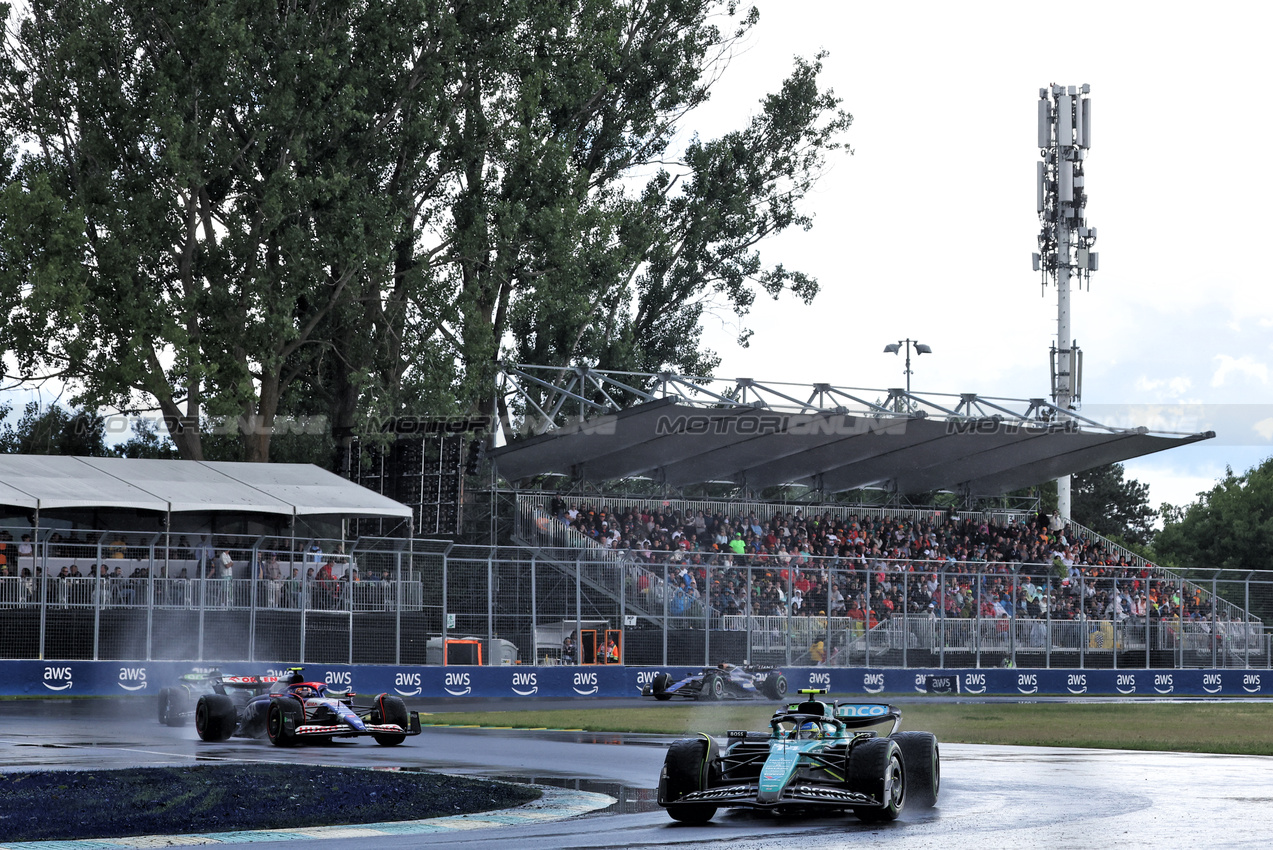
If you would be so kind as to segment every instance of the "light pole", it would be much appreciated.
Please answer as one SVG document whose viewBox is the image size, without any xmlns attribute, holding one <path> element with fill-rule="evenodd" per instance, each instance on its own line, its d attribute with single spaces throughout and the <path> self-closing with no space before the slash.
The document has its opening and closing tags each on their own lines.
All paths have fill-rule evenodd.
<svg viewBox="0 0 1273 850">
<path fill-rule="evenodd" d="M 905 348 L 906 356 L 905 366 L 906 390 L 909 397 L 910 391 L 910 379 L 912 374 L 911 363 L 911 350 L 913 346 L 916 356 L 927 353 L 932 354 L 931 346 L 909 339 L 886 345 L 883 352 L 897 354 Z"/>
</svg>

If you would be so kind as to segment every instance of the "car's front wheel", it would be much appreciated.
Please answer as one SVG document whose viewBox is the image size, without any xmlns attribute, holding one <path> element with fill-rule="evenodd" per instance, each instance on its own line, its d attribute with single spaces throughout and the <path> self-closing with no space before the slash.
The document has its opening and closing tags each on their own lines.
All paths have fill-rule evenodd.
<svg viewBox="0 0 1273 850">
<path fill-rule="evenodd" d="M 162 721 L 169 727 L 182 727 L 186 725 L 190 711 L 190 696 L 184 688 L 168 688 L 166 701 L 161 693 L 161 702 L 163 717 Z"/>
<path fill-rule="evenodd" d="M 670 817 L 679 821 L 691 823 L 703 823 L 709 821 L 717 811 L 717 807 L 709 804 L 679 804 L 675 802 L 687 794 L 709 788 L 714 767 L 711 763 L 711 748 L 705 738 L 677 740 L 669 748 L 660 780 L 658 792 L 658 800 L 664 804 Z"/>
<path fill-rule="evenodd" d="M 237 712 L 230 697 L 220 694 L 208 694 L 200 697 L 196 707 L 195 716 L 196 730 L 201 740 L 212 742 L 227 740 L 234 732 L 237 722 Z"/>
<path fill-rule="evenodd" d="M 671 676 L 665 672 L 660 672 L 655 674 L 651 682 L 651 691 L 653 695 L 657 700 L 664 701 L 670 700 L 672 695 L 666 692 L 671 683 Z"/>
<path fill-rule="evenodd" d="M 879 806 L 864 806 L 854 808 L 854 814 L 861 820 L 867 822 L 889 821 L 897 819 L 904 806 L 906 795 L 906 776 L 902 755 L 897 743 L 888 738 L 873 738 L 856 744 L 850 751 L 848 762 L 848 785 L 850 791 L 867 795 L 883 804 Z"/>
<path fill-rule="evenodd" d="M 373 722 L 398 725 L 404 730 L 404 734 L 390 733 L 373 734 L 376 743 L 383 746 L 394 746 L 402 743 L 406 739 L 405 731 L 409 725 L 409 715 L 403 700 L 399 697 L 382 693 L 376 698 L 373 713 Z"/>
<path fill-rule="evenodd" d="M 938 742 L 935 736 L 930 733 L 929 732 L 900 732 L 890 736 L 897 743 L 902 754 L 907 779 L 907 799 L 910 804 L 923 807 L 931 807 L 936 804 L 940 786 L 940 758 Z"/>
<path fill-rule="evenodd" d="M 299 702 L 288 697 L 272 699 L 267 710 L 266 723 L 267 736 L 273 745 L 284 747 L 297 744 L 295 729 L 304 723 L 304 708 Z"/>
</svg>

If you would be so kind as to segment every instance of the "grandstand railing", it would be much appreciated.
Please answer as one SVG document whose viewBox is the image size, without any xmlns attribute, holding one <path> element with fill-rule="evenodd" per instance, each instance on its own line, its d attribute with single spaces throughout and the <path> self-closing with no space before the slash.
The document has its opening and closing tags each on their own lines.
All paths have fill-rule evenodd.
<svg viewBox="0 0 1273 850">
<path fill-rule="evenodd" d="M 622 632 L 624 661 L 636 664 L 768 663 L 873 666 L 996 666 L 1005 660 L 1031 666 L 1270 667 L 1270 636 L 1259 618 L 1240 614 L 1243 609 L 1273 610 L 1273 572 L 1213 578 L 1207 594 L 1183 579 L 1103 577 L 1062 582 L 1048 566 L 909 561 L 860 563 L 811 558 L 755 564 L 723 556 L 710 563 L 690 566 L 701 597 L 685 594 L 673 564 L 597 548 L 594 541 L 531 511 L 525 518 L 549 537 L 542 546 L 457 546 L 446 542 L 364 539 L 342 542 L 217 537 L 213 551 L 228 548 L 233 564 L 230 577 L 209 576 L 208 555 L 157 543 L 161 536 L 129 538 L 118 557 L 111 557 L 114 533 L 95 534 L 92 543 L 38 541 L 33 554 L 10 557 L 8 567 L 29 575 L 0 576 L 0 657 L 66 659 L 292 660 L 321 663 L 431 663 L 428 648 L 447 636 L 470 637 L 513 648 L 511 660 L 530 665 L 560 658 L 540 635 L 564 635 L 584 627 Z M 1070 601 L 1107 597 L 1133 588 L 1181 600 L 1166 617 L 1086 606 L 1081 620 L 1063 614 Z M 57 577 L 67 560 L 78 567 L 120 564 L 121 577 Z"/>
<path fill-rule="evenodd" d="M 282 647 L 285 657 L 321 661 L 368 652 L 392 662 L 402 638 L 392 630 L 355 634 L 355 616 L 383 618 L 424 612 L 425 565 L 405 541 L 358 540 L 348 555 L 343 541 L 218 535 L 190 540 L 179 534 L 105 531 L 81 531 L 63 538 L 57 529 L 45 529 L 25 552 L 9 546 L 0 582 L 0 658 L 145 659 L 176 657 L 193 660 L 279 658 L 269 647 Z M 336 627 L 332 617 L 344 617 Z"/>
</svg>

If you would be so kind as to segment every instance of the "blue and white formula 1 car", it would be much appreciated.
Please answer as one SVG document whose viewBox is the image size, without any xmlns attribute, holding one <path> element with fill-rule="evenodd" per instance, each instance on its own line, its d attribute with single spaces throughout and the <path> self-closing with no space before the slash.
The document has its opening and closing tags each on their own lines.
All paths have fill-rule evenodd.
<svg viewBox="0 0 1273 850">
<path fill-rule="evenodd" d="M 849 810 L 862 821 L 895 820 L 906 805 L 928 808 L 936 804 L 940 780 L 939 749 L 935 735 L 923 732 L 899 732 L 901 712 L 890 705 L 826 703 L 813 698 L 826 690 L 802 690 L 806 701 L 781 707 L 772 715 L 770 734 L 729 731 L 724 750 L 708 735 L 677 741 L 668 750 L 658 787 L 658 802 L 675 821 L 707 822 L 720 807 L 739 807 L 789 813 L 835 810 Z M 883 735 L 867 728 L 891 721 L 891 730 Z"/>
<path fill-rule="evenodd" d="M 739 666 L 723 663 L 715 667 L 705 667 L 698 673 L 675 682 L 666 672 L 655 673 L 649 684 L 642 689 L 642 696 L 652 696 L 659 700 L 668 700 L 678 697 L 700 700 L 717 700 L 737 698 L 766 698 L 780 701 L 787 695 L 787 681 L 784 674 L 776 668 L 764 666 Z"/>
<path fill-rule="evenodd" d="M 303 741 L 329 742 L 335 738 L 370 736 L 383 747 L 401 744 L 407 736 L 422 733 L 418 712 L 408 712 L 401 697 L 381 693 L 365 706 L 354 706 L 352 691 L 330 691 L 324 683 L 305 681 L 300 668 L 292 668 L 289 675 L 276 679 L 268 677 L 239 677 L 222 679 L 217 693 L 200 696 L 195 711 L 196 730 L 203 741 L 222 741 L 232 737 L 267 738 L 277 746 L 291 746 Z M 238 701 L 230 694 L 236 690 L 247 690 L 252 693 L 246 701 Z"/>
</svg>

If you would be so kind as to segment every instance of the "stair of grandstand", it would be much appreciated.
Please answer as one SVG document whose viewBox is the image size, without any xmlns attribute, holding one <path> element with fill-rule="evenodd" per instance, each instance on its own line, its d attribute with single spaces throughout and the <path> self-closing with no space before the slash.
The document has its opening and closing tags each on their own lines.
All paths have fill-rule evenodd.
<svg viewBox="0 0 1273 850">
<path fill-rule="evenodd" d="M 666 610 L 669 621 L 703 624 L 705 617 L 715 617 L 719 612 L 705 611 L 703 602 L 675 585 L 673 577 L 677 571 L 670 569 L 668 579 L 642 566 L 626 554 L 602 547 L 594 540 L 548 515 L 542 508 L 519 500 L 517 522 L 513 537 L 516 542 L 535 550 L 542 561 L 569 576 L 578 576 L 581 584 L 606 596 L 630 615 L 661 625 Z"/>
</svg>

